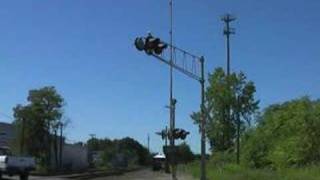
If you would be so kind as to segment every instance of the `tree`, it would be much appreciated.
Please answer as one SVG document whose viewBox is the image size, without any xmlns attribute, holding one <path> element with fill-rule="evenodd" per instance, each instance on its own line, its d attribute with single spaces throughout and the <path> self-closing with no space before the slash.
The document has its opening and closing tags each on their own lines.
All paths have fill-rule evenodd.
<svg viewBox="0 0 320 180">
<path fill-rule="evenodd" d="M 317 164 L 320 160 L 320 110 L 320 100 L 311 101 L 309 97 L 300 98 L 280 104 L 275 104 L 266 108 L 259 119 L 257 127 L 252 129 L 247 133 L 243 143 L 243 149 L 244 147 L 243 156 L 244 162 L 251 167 L 270 167 L 275 169 L 279 169 L 293 166 L 297 167 L 310 164 Z"/>
<path fill-rule="evenodd" d="M 113 147 L 113 141 L 107 138 L 101 139 L 100 139 L 93 137 L 94 138 L 90 138 L 87 142 L 87 146 L 89 151 L 101 151 L 111 147 L 112 145 Z"/>
<path fill-rule="evenodd" d="M 89 151 L 101 151 L 103 152 L 102 157 L 102 161 L 103 159 L 102 165 L 108 165 L 112 160 L 114 158 L 119 154 L 123 155 L 133 164 L 143 165 L 147 165 L 151 161 L 150 156 L 148 149 L 143 146 L 137 141 L 129 137 L 126 137 L 126 138 L 111 140 L 107 138 L 104 139 L 92 138 L 87 141 L 87 144 Z"/>
<path fill-rule="evenodd" d="M 51 161 L 51 152 L 52 144 L 57 142 L 52 142 L 52 135 L 56 130 L 58 128 L 58 124 L 61 120 L 63 113 L 64 99 L 58 93 L 54 87 L 45 87 L 29 91 L 28 99 L 28 104 L 23 106 L 24 105 L 18 105 L 13 109 L 15 121 L 14 122 L 17 128 L 18 139 L 21 143 L 20 144 L 21 153 L 26 153 L 35 156 L 43 165 L 48 166 Z"/>
<path fill-rule="evenodd" d="M 195 156 L 191 150 L 189 145 L 184 142 L 180 144 L 176 147 L 178 148 L 177 156 L 179 160 L 177 160 L 181 163 L 187 163 L 193 161 L 195 158 Z"/>
<path fill-rule="evenodd" d="M 255 100 L 254 95 L 256 91 L 254 83 L 252 81 L 248 81 L 244 73 L 233 73 L 228 76 L 222 68 L 217 68 L 213 73 L 209 75 L 208 81 L 209 85 L 206 90 L 205 103 L 207 122 L 206 131 L 212 150 L 217 151 L 228 151 L 234 149 L 237 138 L 240 138 L 240 133 L 244 131 L 247 126 L 251 124 L 252 116 L 257 112 L 259 101 Z M 199 124 L 200 120 L 200 112 L 196 112 L 191 115 L 192 119 L 194 119 L 195 123 Z"/>
<path fill-rule="evenodd" d="M 127 137 L 117 141 L 118 152 L 122 152 L 129 155 L 133 155 L 137 157 L 138 164 L 141 165 L 147 165 L 149 162 L 150 155 L 148 149 L 140 144 L 139 142 L 129 137 Z"/>
</svg>

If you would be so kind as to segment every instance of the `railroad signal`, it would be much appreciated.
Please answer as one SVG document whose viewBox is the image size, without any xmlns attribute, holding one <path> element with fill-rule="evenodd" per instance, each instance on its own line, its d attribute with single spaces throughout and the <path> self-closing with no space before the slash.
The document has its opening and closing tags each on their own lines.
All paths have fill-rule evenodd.
<svg viewBox="0 0 320 180">
<path fill-rule="evenodd" d="M 150 55 L 151 55 L 160 61 L 170 66 L 170 107 L 170 131 L 168 131 L 167 136 L 170 140 L 170 146 L 174 147 L 174 139 L 172 135 L 173 133 L 175 118 L 174 103 L 172 97 L 172 70 L 173 68 L 177 70 L 191 78 L 198 81 L 201 86 L 201 123 L 200 127 L 201 135 L 201 180 L 206 180 L 206 137 L 205 135 L 206 119 L 204 107 L 205 107 L 205 84 L 204 61 L 204 57 L 199 57 L 172 45 L 172 37 L 170 43 L 170 44 L 164 42 L 160 40 L 156 40 L 151 39 L 147 42 L 156 42 L 157 46 L 150 46 L 146 45 L 146 37 L 140 37 L 136 39 L 135 44 L 136 48 L 140 51 L 144 51 Z M 187 60 L 190 61 L 191 58 L 192 63 L 199 66 L 200 70 L 194 70 L 194 66 L 191 68 L 187 68 L 190 66 L 186 66 Z M 183 56 L 182 63 L 177 62 L 176 54 L 180 52 Z M 176 167 L 173 164 L 172 169 L 172 175 L 173 179 L 176 179 L 175 174 Z M 163 51 L 170 46 L 170 53 L 163 53 Z M 185 139 L 189 133 L 189 131 L 180 136 Z M 153 48 L 152 50 L 148 50 L 148 48 Z M 172 36 L 172 29 L 170 32 Z M 171 57 L 167 57 L 168 54 Z"/>
<path fill-rule="evenodd" d="M 158 55 L 162 54 L 162 53 L 168 46 L 167 44 L 163 42 L 158 38 L 153 37 L 150 33 L 149 33 L 147 37 L 139 37 L 135 39 L 135 46 L 139 51 L 143 51 L 143 50 L 147 53 L 145 54 L 151 55 L 155 54 Z"/>
<path fill-rule="evenodd" d="M 159 42 L 155 48 L 154 51 L 154 53 L 158 55 L 162 54 L 163 50 L 167 48 L 168 46 L 168 45 L 162 42 Z"/>
<path fill-rule="evenodd" d="M 185 140 L 187 136 L 188 134 L 189 136 L 190 132 L 184 131 L 182 131 L 180 135 L 180 138 L 183 140 Z"/>
<path fill-rule="evenodd" d="M 163 130 L 159 132 L 156 132 L 157 135 L 160 135 L 163 140 L 166 139 L 167 135 L 168 135 L 166 130 Z"/>
<path fill-rule="evenodd" d="M 173 135 L 174 139 L 180 139 L 185 140 L 187 136 L 188 135 L 191 133 L 183 129 L 177 128 L 173 130 Z"/>
<path fill-rule="evenodd" d="M 135 39 L 135 44 L 136 48 L 140 51 L 144 50 L 145 44 L 145 42 L 143 38 L 139 37 Z"/>
</svg>

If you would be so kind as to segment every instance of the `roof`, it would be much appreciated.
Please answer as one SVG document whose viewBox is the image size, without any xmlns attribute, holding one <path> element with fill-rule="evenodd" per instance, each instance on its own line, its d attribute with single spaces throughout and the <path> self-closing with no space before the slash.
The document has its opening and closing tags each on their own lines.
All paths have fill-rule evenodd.
<svg viewBox="0 0 320 180">
<path fill-rule="evenodd" d="M 156 155 L 152 158 L 159 159 L 165 159 L 167 157 L 163 154 L 158 154 Z"/>
</svg>

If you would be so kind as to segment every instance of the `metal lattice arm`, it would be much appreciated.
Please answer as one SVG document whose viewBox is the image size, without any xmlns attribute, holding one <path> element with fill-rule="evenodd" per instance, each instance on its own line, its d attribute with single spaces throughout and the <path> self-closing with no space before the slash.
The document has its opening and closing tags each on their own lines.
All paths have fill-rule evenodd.
<svg viewBox="0 0 320 180">
<path fill-rule="evenodd" d="M 151 55 L 155 57 L 159 60 L 170 66 L 172 65 L 172 67 L 186 75 L 198 81 L 202 81 L 203 80 L 201 72 L 201 65 L 202 57 L 199 57 L 181 49 L 177 47 L 173 46 L 172 45 L 173 51 L 173 55 L 172 64 L 171 64 L 169 52 L 167 51 L 163 51 L 160 55 L 154 54 Z M 167 44 L 169 48 L 166 49 L 170 49 L 171 45 Z"/>
</svg>

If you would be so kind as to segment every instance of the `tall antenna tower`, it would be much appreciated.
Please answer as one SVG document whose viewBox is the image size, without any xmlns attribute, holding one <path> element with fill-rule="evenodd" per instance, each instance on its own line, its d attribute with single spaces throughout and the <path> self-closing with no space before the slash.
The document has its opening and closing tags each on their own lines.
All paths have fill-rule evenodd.
<svg viewBox="0 0 320 180">
<path fill-rule="evenodd" d="M 221 17 L 221 20 L 225 23 L 225 27 L 224 28 L 223 33 L 226 37 L 227 49 L 227 74 L 229 77 L 230 73 L 230 35 L 235 34 L 235 29 L 230 27 L 230 24 L 231 22 L 236 20 L 236 17 L 230 14 L 225 14 L 225 15 Z"/>
<path fill-rule="evenodd" d="M 230 27 L 230 23 L 236 20 L 236 17 L 230 14 L 225 14 L 227 15 L 222 16 L 221 20 L 225 23 L 225 27 L 224 28 L 223 33 L 226 37 L 227 51 L 227 76 L 231 75 L 230 74 L 230 35 L 235 34 L 235 29 Z M 241 163 L 240 162 L 240 120 L 238 116 L 237 119 L 237 132 L 236 143 L 237 159 L 237 164 Z M 231 109 L 229 105 L 228 108 L 228 115 L 227 120 L 230 121 L 231 115 Z"/>
<path fill-rule="evenodd" d="M 150 136 L 148 132 L 147 137 L 147 145 L 148 151 L 150 154 Z"/>
</svg>

